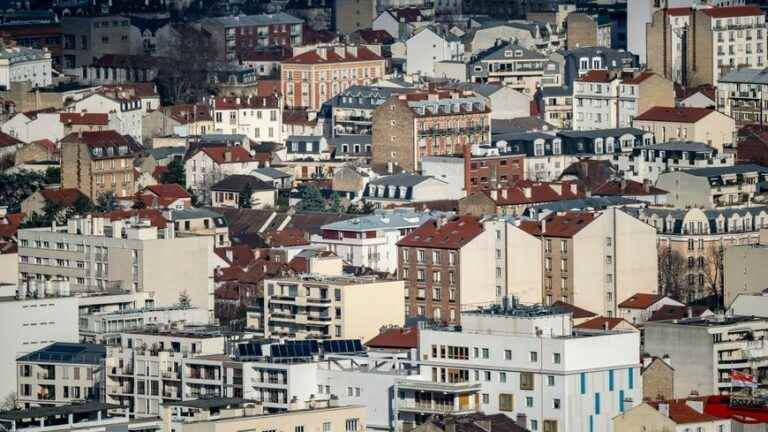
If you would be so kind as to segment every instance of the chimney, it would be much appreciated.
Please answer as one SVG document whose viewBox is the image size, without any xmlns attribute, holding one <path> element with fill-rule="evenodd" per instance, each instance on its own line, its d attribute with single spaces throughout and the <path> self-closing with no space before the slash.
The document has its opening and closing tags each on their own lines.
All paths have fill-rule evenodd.
<svg viewBox="0 0 768 432">
<path fill-rule="evenodd" d="M 8 212 L 8 207 L 6 206 L 0 206 L 0 218 L 4 218 L 7 216 Z"/>
<path fill-rule="evenodd" d="M 627 185 L 627 181 L 626 179 L 622 179 L 620 183 L 620 191 L 622 192 L 626 190 Z"/>
<path fill-rule="evenodd" d="M 693 311 L 692 307 L 687 307 L 686 310 L 686 314 L 687 318 L 693 318 Z"/>
<path fill-rule="evenodd" d="M 557 194 L 558 195 L 563 195 L 563 187 L 562 183 L 551 183 L 550 186 Z"/>
<path fill-rule="evenodd" d="M 227 146 L 224 150 L 224 158 L 225 162 L 231 162 L 232 158 L 231 149 L 228 147 Z"/>
<path fill-rule="evenodd" d="M 523 189 L 523 193 L 525 197 L 525 198 L 530 199 L 532 196 L 532 191 L 531 187 L 524 187 Z"/>
<path fill-rule="evenodd" d="M 333 49 L 336 54 L 341 57 L 344 58 L 346 57 L 346 48 L 343 46 L 334 46 Z"/>
<path fill-rule="evenodd" d="M 507 199 L 508 195 L 508 190 L 506 189 L 501 189 L 501 195 L 503 199 Z"/>
<path fill-rule="evenodd" d="M 578 193 L 578 187 L 576 183 L 571 183 L 570 185 L 570 189 L 572 194 L 575 195 Z"/>
<path fill-rule="evenodd" d="M 545 218 L 541 220 L 541 233 L 544 234 L 546 233 L 546 218 Z"/>
<path fill-rule="evenodd" d="M 647 193 L 651 191 L 650 190 L 651 183 L 649 179 L 644 179 L 643 182 L 643 191 Z"/>
<path fill-rule="evenodd" d="M 328 48 L 326 47 L 320 47 L 318 48 L 317 48 L 316 52 L 321 59 L 326 60 L 327 58 L 327 52 Z"/>
<path fill-rule="evenodd" d="M 666 354 L 662 357 L 662 361 L 664 361 L 668 366 L 672 367 L 672 364 L 670 356 L 667 354 Z"/>
<path fill-rule="evenodd" d="M 647 355 L 642 358 L 642 367 L 645 368 L 649 366 L 652 362 L 654 358 L 654 357 Z"/>
<path fill-rule="evenodd" d="M 498 191 L 496 190 L 491 190 L 490 193 L 492 200 L 496 201 L 498 198 Z"/>
<path fill-rule="evenodd" d="M 668 403 L 664 402 L 658 404 L 658 411 L 663 415 L 666 417 L 669 417 L 669 407 Z"/>
<path fill-rule="evenodd" d="M 610 330 L 609 327 L 609 323 L 607 319 L 603 322 L 603 330 L 606 331 Z"/>
</svg>

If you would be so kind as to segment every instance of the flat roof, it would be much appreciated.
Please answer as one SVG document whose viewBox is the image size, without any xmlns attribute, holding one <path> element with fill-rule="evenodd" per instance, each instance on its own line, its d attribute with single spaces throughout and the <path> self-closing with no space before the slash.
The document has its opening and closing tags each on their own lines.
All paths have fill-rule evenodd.
<svg viewBox="0 0 768 432">
<path fill-rule="evenodd" d="M 163 403 L 167 406 L 176 406 L 194 408 L 202 409 L 221 408 L 237 405 L 238 406 L 248 403 L 258 403 L 257 401 L 248 399 L 238 398 L 203 398 L 184 401 L 174 401 Z"/>
<path fill-rule="evenodd" d="M 11 420 L 20 420 L 34 418 L 46 417 L 71 414 L 84 413 L 121 408 L 119 405 L 96 402 L 87 402 L 82 404 L 55 406 L 57 407 L 38 407 L 22 410 L 12 410 L 0 412 L 0 419 Z"/>
</svg>

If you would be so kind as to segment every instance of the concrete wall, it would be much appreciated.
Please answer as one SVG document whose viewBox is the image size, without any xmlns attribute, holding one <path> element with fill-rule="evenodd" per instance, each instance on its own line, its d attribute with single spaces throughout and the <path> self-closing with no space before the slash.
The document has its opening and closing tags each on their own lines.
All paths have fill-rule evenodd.
<svg viewBox="0 0 768 432">
<path fill-rule="evenodd" d="M 671 172 L 660 174 L 655 186 L 669 192 L 667 196 L 667 204 L 677 208 L 696 207 L 702 207 L 706 209 L 713 208 L 713 204 L 710 187 L 707 178 L 694 176 L 679 171 L 675 172 Z"/>
<path fill-rule="evenodd" d="M 687 397 L 692 391 L 697 391 L 701 395 L 717 394 L 715 383 L 714 359 L 715 355 L 711 336 L 706 326 L 684 325 L 679 325 L 671 323 L 650 322 L 645 324 L 644 337 L 644 349 L 650 355 L 658 357 L 669 355 L 672 366 L 685 365 L 675 369 L 674 392 L 674 398 Z M 697 359 L 693 363 L 691 359 Z"/>
<path fill-rule="evenodd" d="M 342 296 L 343 318 L 342 337 L 347 338 L 358 338 L 366 341 L 379 334 L 379 329 L 386 325 L 403 325 L 405 317 L 404 281 L 382 281 L 377 283 L 347 286 L 343 289 Z"/>
<path fill-rule="evenodd" d="M 8 253 L 6 254 L 0 254 L 0 284 L 6 283 L 11 284 L 17 284 L 19 279 L 18 270 L 18 253 Z"/>
<path fill-rule="evenodd" d="M 506 274 L 507 282 L 507 295 L 515 296 L 523 303 L 543 303 L 542 280 L 542 244 L 539 238 L 533 236 L 511 224 L 506 224 L 506 230 L 507 244 L 506 252 L 507 264 Z"/>
<path fill-rule="evenodd" d="M 727 307 L 731 304 L 738 294 L 759 294 L 768 287 L 768 253 L 768 247 L 748 245 L 726 247 L 724 261 L 724 303 Z"/>
</svg>

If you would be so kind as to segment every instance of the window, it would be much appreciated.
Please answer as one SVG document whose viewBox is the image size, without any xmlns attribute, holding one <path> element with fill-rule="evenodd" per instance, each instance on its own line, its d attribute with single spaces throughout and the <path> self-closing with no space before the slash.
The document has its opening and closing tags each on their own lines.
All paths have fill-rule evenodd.
<svg viewBox="0 0 768 432">
<path fill-rule="evenodd" d="M 359 423 L 359 419 L 357 418 L 353 418 L 349 419 L 347 419 L 346 418 L 345 427 L 346 432 L 354 432 L 358 431 Z"/>
<path fill-rule="evenodd" d="M 555 386 L 555 376 L 551 375 L 548 375 L 547 378 L 547 385 L 551 387 L 554 386 Z"/>
<path fill-rule="evenodd" d="M 510 350 L 504 350 L 504 356 L 505 360 L 512 360 L 512 351 Z"/>
<path fill-rule="evenodd" d="M 561 404 L 560 399 L 556 398 L 554 399 L 553 400 L 553 406 L 552 404 L 553 409 L 560 409 Z"/>
<path fill-rule="evenodd" d="M 586 388 L 587 382 L 586 377 L 586 373 L 582 372 L 580 375 L 580 392 L 582 395 L 586 394 Z"/>
<path fill-rule="evenodd" d="M 324 422 L 322 426 L 322 432 L 331 432 L 332 430 L 332 423 L 330 422 Z"/>
<path fill-rule="evenodd" d="M 542 428 L 543 432 L 557 432 L 557 420 L 543 420 L 542 424 Z M 558 404 L 558 408 L 556 409 L 559 409 L 559 400 L 557 400 Z"/>
<path fill-rule="evenodd" d="M 599 415 L 601 406 L 600 403 L 600 393 L 595 393 L 594 396 L 594 411 L 595 415 Z"/>
<path fill-rule="evenodd" d="M 490 398 L 488 393 L 483 393 L 482 396 L 482 404 L 486 404 L 486 405 L 490 403 Z"/>
<path fill-rule="evenodd" d="M 614 389 L 614 372 L 613 370 L 609 370 L 608 373 L 608 379 L 609 391 L 613 391 Z"/>
<path fill-rule="evenodd" d="M 506 383 L 507 381 L 507 377 L 506 372 L 500 372 L 499 375 L 499 379 L 500 383 Z"/>
<path fill-rule="evenodd" d="M 561 362 L 561 354 L 559 353 L 554 353 L 553 356 L 553 363 L 556 364 L 560 364 Z"/>
<path fill-rule="evenodd" d="M 538 360 L 538 353 L 534 351 L 533 351 L 529 353 L 531 363 L 532 362 L 537 362 Z"/>
<path fill-rule="evenodd" d="M 483 348 L 482 351 L 482 358 L 485 359 L 489 359 L 489 349 L 487 348 Z"/>
<path fill-rule="evenodd" d="M 532 372 L 520 372 L 520 390 L 534 390 L 534 377 Z"/>
<path fill-rule="evenodd" d="M 533 407 L 534 403 L 534 398 L 530 396 L 527 396 L 525 400 L 526 400 L 526 404 L 525 402 L 526 407 L 530 408 Z"/>
<path fill-rule="evenodd" d="M 499 411 L 505 411 L 509 412 L 514 410 L 514 394 L 499 393 Z"/>
<path fill-rule="evenodd" d="M 304 432 L 304 426 L 302 425 L 298 425 L 300 426 L 295 426 L 294 431 L 295 432 Z"/>
<path fill-rule="evenodd" d="M 489 382 L 491 381 L 491 372 L 489 371 L 484 371 L 484 381 Z"/>
</svg>

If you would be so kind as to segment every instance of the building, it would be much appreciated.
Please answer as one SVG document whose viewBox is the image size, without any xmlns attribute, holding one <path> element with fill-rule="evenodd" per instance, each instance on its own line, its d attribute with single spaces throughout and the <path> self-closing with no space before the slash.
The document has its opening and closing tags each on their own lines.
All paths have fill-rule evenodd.
<svg viewBox="0 0 768 432">
<path fill-rule="evenodd" d="M 192 200 L 190 195 L 184 188 L 177 184 L 157 184 L 148 186 L 138 193 L 138 199 L 142 201 L 146 208 L 163 209 L 172 209 L 179 210 L 192 207 Z"/>
<path fill-rule="evenodd" d="M 763 244 L 758 245 L 754 236 L 749 241 L 733 242 L 730 247 L 725 248 L 723 259 L 723 277 L 724 281 L 723 298 L 724 305 L 736 310 L 734 301 L 743 297 L 749 307 L 754 313 L 739 313 L 743 315 L 749 315 L 764 316 L 762 312 L 754 312 L 762 303 L 762 299 L 750 299 L 750 297 L 761 296 L 766 287 L 763 277 L 766 271 L 763 265 L 765 257 L 768 256 L 768 248 Z M 764 227 L 761 223 L 758 227 Z"/>
<path fill-rule="evenodd" d="M 7 91 L 10 90 L 14 83 L 29 82 L 32 88 L 43 87 L 49 87 L 52 83 L 52 64 L 51 53 L 46 50 L 41 50 L 30 48 L 13 46 L 11 47 L 5 47 L 0 50 L 0 87 Z"/>
<path fill-rule="evenodd" d="M 380 327 L 387 325 L 402 325 L 404 320 L 403 281 L 378 279 L 374 276 L 370 277 L 360 277 L 341 275 L 306 274 L 295 277 L 286 278 L 266 279 L 264 283 L 264 296 L 261 317 L 254 318 L 262 323 L 260 327 L 265 337 L 286 337 L 298 339 L 329 339 L 334 338 L 367 340 L 378 334 Z"/>
<path fill-rule="evenodd" d="M 672 82 L 652 72 L 627 73 L 622 74 L 611 71 L 596 70 L 591 71 L 575 80 L 573 99 L 573 129 L 580 130 L 632 127 L 635 117 L 653 107 L 658 106 L 674 106 L 675 102 Z"/>
<path fill-rule="evenodd" d="M 410 75 L 415 75 L 423 77 L 436 77 L 435 64 L 439 62 L 448 61 L 459 61 L 463 59 L 464 53 L 464 45 L 460 39 L 449 32 L 444 34 L 439 34 L 431 27 L 426 27 L 419 30 L 411 37 L 406 42 L 407 57 L 406 58 L 406 72 Z M 428 52 L 431 55 L 424 55 Z"/>
<path fill-rule="evenodd" d="M 571 48 L 550 54 L 550 61 L 557 65 L 553 72 L 560 75 L 559 81 L 551 84 L 572 87 L 575 79 L 593 70 L 630 70 L 638 67 L 637 56 L 632 52 L 628 52 L 624 50 L 601 47 L 582 47 L 578 48 Z"/>
<path fill-rule="evenodd" d="M 678 432 L 683 432 L 692 430 L 705 431 L 731 432 L 732 420 L 716 417 L 705 412 L 705 402 L 698 398 L 651 402 L 645 402 L 614 418 L 613 425 L 616 430 L 631 432 L 638 432 L 646 430 L 666 430 Z"/>
<path fill-rule="evenodd" d="M 116 118 L 110 123 L 110 127 L 120 134 L 131 136 L 137 143 L 143 143 L 143 128 L 142 123 L 145 109 L 140 98 L 126 92 L 117 91 L 109 93 L 95 93 L 77 101 L 67 108 L 74 113 L 108 113 Z"/>
<path fill-rule="evenodd" d="M 551 304 L 559 300 L 607 317 L 619 317 L 618 304 L 636 294 L 647 292 L 658 284 L 658 268 L 656 232 L 653 227 L 616 208 L 612 208 L 599 212 L 560 212 L 544 215 L 538 222 L 523 221 L 520 228 L 542 241 L 542 264 L 543 272 L 542 299 L 545 304 Z"/>
<path fill-rule="evenodd" d="M 214 247 L 218 248 L 231 246 L 227 219 L 221 214 L 205 208 L 187 208 L 189 209 L 176 210 L 170 211 L 170 220 L 173 224 L 175 232 L 184 236 L 191 235 L 196 236 L 211 237 L 214 243 Z"/>
<path fill-rule="evenodd" d="M 195 193 L 205 197 L 209 197 L 211 187 L 229 175 L 247 175 L 252 171 L 260 167 L 260 162 L 249 153 L 245 148 L 238 146 L 218 146 L 216 147 L 201 147 L 191 153 L 185 162 L 186 186 Z"/>
<path fill-rule="evenodd" d="M 371 135 L 373 122 L 372 115 L 376 107 L 383 104 L 393 95 L 416 90 L 384 87 L 352 85 L 331 100 L 332 110 L 332 128 L 334 136 L 347 135 Z"/>
<path fill-rule="evenodd" d="M 768 365 L 761 336 L 767 330 L 768 322 L 764 318 L 737 316 L 711 316 L 706 318 L 686 318 L 670 321 L 656 321 L 646 323 L 644 327 L 644 347 L 647 354 L 659 357 L 668 356 L 672 365 L 686 365 L 675 368 L 674 391 L 674 398 L 686 397 L 691 394 L 707 395 L 714 394 L 726 394 L 731 391 L 730 375 L 732 371 L 744 372 L 756 376 L 764 376 L 764 371 Z"/>
<path fill-rule="evenodd" d="M 64 70 L 79 75 L 79 69 L 92 63 L 93 59 L 100 58 L 107 54 L 131 54 L 131 43 L 130 39 L 131 27 L 129 18 L 115 15 L 107 15 L 103 16 L 70 16 L 62 17 L 61 22 L 63 37 L 63 48 L 62 53 Z"/>
<path fill-rule="evenodd" d="M 35 213 L 41 215 L 45 215 L 46 206 L 50 206 L 57 207 L 61 209 L 57 216 L 64 216 L 68 208 L 74 207 L 76 203 L 83 204 L 88 202 L 88 198 L 77 189 L 72 188 L 68 189 L 42 189 L 38 190 L 21 202 L 21 211 L 26 215 L 31 215 Z"/>
<path fill-rule="evenodd" d="M 735 69 L 744 67 L 761 68 L 766 67 L 766 44 L 768 36 L 765 31 L 765 15 L 759 7 L 752 5 L 745 6 L 723 6 L 708 8 L 683 7 L 656 10 L 647 29 L 647 64 L 649 68 L 686 87 L 692 87 L 704 84 L 717 85 L 720 77 Z"/>
<path fill-rule="evenodd" d="M 734 165 L 734 157 L 732 153 L 725 153 L 701 142 L 683 141 L 668 141 L 670 142 L 649 145 L 633 149 L 631 153 L 617 155 L 612 164 L 623 174 L 623 178 L 640 182 L 647 181 L 655 184 L 662 173 L 681 171 L 692 169 L 715 167 L 728 167 Z"/>
<path fill-rule="evenodd" d="M 90 199 L 94 201 L 104 194 L 110 192 L 121 198 L 132 197 L 137 191 L 137 185 L 133 162 L 142 149 L 135 141 L 114 131 L 100 131 L 71 134 L 64 138 L 61 143 L 62 162 L 61 166 L 62 188 L 77 188 Z"/>
<path fill-rule="evenodd" d="M 430 414 L 470 409 L 476 403 L 476 409 L 490 415 L 500 413 L 512 418 L 529 430 L 551 431 L 568 430 L 612 431 L 611 419 L 642 401 L 638 355 L 640 335 L 636 332 L 573 329 L 570 314 L 546 307 L 528 307 L 512 304 L 505 306 L 494 306 L 462 312 L 462 327 L 425 328 L 420 330 L 421 376 L 399 380 L 397 387 L 401 391 L 398 422 L 405 427 L 424 423 Z"/>
<path fill-rule="evenodd" d="M 2 379 L 0 383 L 0 393 L 6 397 L 19 390 L 16 383 L 17 376 L 16 359 L 45 347 L 54 342 L 78 343 L 78 299 L 66 293 L 66 285 L 59 282 L 48 283 L 38 282 L 27 284 L 20 284 L 12 295 L 0 298 L 0 314 L 3 318 L 4 330 L 0 336 L 0 342 L 4 347 L 0 355 L 0 362 L 2 362 Z M 46 394 L 56 400 L 56 395 L 41 391 L 42 396 Z M 35 388 L 35 397 L 40 389 Z M 31 393 L 26 397 L 33 397 Z"/>
<path fill-rule="evenodd" d="M 736 129 L 734 119 L 713 109 L 680 107 L 676 108 L 655 106 L 635 117 L 633 121 L 633 127 L 653 133 L 657 142 L 662 143 L 673 141 L 692 141 L 701 142 L 722 152 L 726 148 L 735 146 L 735 139 Z"/>
<path fill-rule="evenodd" d="M 376 11 L 375 8 L 376 2 L 372 0 L 357 1 L 347 0 L 343 0 L 335 3 L 335 27 L 336 31 L 345 34 L 349 34 L 359 30 L 370 29 L 372 26 Z"/>
<path fill-rule="evenodd" d="M 642 323 L 649 321 L 653 313 L 657 310 L 666 305 L 681 306 L 685 305 L 669 297 L 660 294 L 638 293 L 619 303 L 618 308 L 618 316 L 624 319 L 628 322 L 634 325 L 644 324 Z"/>
<path fill-rule="evenodd" d="M 274 95 L 268 96 L 216 97 L 213 101 L 213 110 L 214 130 L 219 133 L 228 134 L 239 134 L 247 136 L 251 141 L 258 142 L 264 141 L 282 143 L 285 138 L 282 125 L 283 101 L 281 97 Z"/>
<path fill-rule="evenodd" d="M 323 46 L 298 54 L 291 58 L 282 62 L 281 71 L 281 86 L 286 108 L 305 108 L 315 111 L 319 111 L 322 105 L 353 85 L 368 85 L 385 75 L 385 59 L 378 54 L 363 46 L 339 45 L 335 46 Z"/>
<path fill-rule="evenodd" d="M 14 409 L 0 413 L 0 420 L 14 430 L 33 432 L 41 428 L 40 424 L 45 424 L 44 429 L 53 432 L 65 432 L 82 426 L 91 430 L 142 430 L 148 432 L 159 432 L 163 430 L 159 419 L 131 419 L 124 415 L 113 415 L 115 405 L 98 402 L 86 402 L 55 407 L 41 407 L 26 409 Z"/>
<path fill-rule="evenodd" d="M 55 342 L 43 348 L 17 358 L 16 367 L 18 374 L 16 378 L 17 386 L 16 393 L 20 404 L 27 408 L 35 406 L 54 406 L 65 405 L 84 400 L 99 401 L 103 395 L 104 364 L 106 352 L 104 345 Z"/>
<path fill-rule="evenodd" d="M 206 18 L 201 23 L 203 29 L 210 33 L 216 47 L 217 59 L 223 62 L 230 62 L 240 60 L 243 52 L 253 51 L 277 46 L 284 47 L 298 47 L 304 44 L 304 33 L 302 20 L 286 13 L 280 12 L 275 14 L 230 16 Z"/>
<path fill-rule="evenodd" d="M 476 144 L 481 145 L 490 143 L 490 108 L 485 98 L 470 92 L 440 91 L 436 92 L 423 92 L 394 96 L 374 110 L 372 161 L 377 166 L 396 166 L 409 171 L 420 171 L 422 157 L 429 155 L 437 156 L 463 153 L 464 147 Z"/>
<path fill-rule="evenodd" d="M 277 200 L 277 189 L 272 185 L 262 181 L 251 175 L 231 175 L 212 185 L 210 189 L 211 193 L 213 207 L 229 207 L 240 208 L 242 207 L 258 209 L 275 207 Z"/>
<path fill-rule="evenodd" d="M 394 175 L 382 176 L 368 182 L 362 194 L 363 199 L 381 208 L 445 199 L 450 200 L 459 199 L 461 194 L 454 185 L 434 177 L 402 173 Z"/>
<path fill-rule="evenodd" d="M 96 344 L 111 345 L 119 345 L 121 340 L 121 334 L 128 331 L 139 330 L 147 326 L 181 325 L 185 326 L 200 325 L 207 325 L 210 319 L 208 309 L 176 305 L 165 307 L 143 307 L 130 304 L 128 305 L 121 305 L 121 309 L 96 311 L 81 315 L 80 324 L 80 337 L 83 341 Z"/>
<path fill-rule="evenodd" d="M 408 208 L 396 209 L 378 210 L 371 215 L 364 215 L 350 220 L 335 222 L 322 226 L 322 234 L 311 236 L 312 245 L 322 245 L 351 265 L 357 267 L 367 267 L 379 272 L 396 273 L 398 262 L 397 242 L 427 221 L 435 217 L 439 217 L 441 213 L 431 212 L 418 212 Z"/>
<path fill-rule="evenodd" d="M 735 206 L 749 203 L 761 190 L 759 184 L 764 181 L 768 173 L 768 168 L 753 164 L 694 169 L 660 174 L 657 181 L 657 187 L 669 191 L 668 202 L 679 208 L 683 208 L 691 206 L 709 209 L 724 206 Z"/>
<path fill-rule="evenodd" d="M 534 96 L 534 98 L 538 106 L 539 113 L 543 120 L 559 129 L 572 129 L 573 109 L 573 88 L 562 86 L 546 86 L 539 89 Z"/>
<path fill-rule="evenodd" d="M 177 304 L 181 295 L 187 296 L 191 305 L 213 312 L 213 269 L 209 260 L 213 249 L 213 239 L 195 236 L 176 236 L 172 227 L 166 227 L 166 222 L 158 210 L 145 210 L 136 217 L 115 213 L 100 217 L 70 218 L 65 226 L 19 230 L 19 281 L 47 281 L 65 278 L 74 293 L 116 291 L 153 293 L 152 302 L 153 306 L 169 306 Z M 175 268 L 175 272 L 168 272 L 168 268 Z"/>
<path fill-rule="evenodd" d="M 468 196 L 464 202 L 469 206 L 482 202 L 489 198 L 493 204 L 494 213 L 513 216 L 522 216 L 525 211 L 532 206 L 560 201 L 574 200 L 584 196 L 584 193 L 575 182 L 539 182 L 524 180 L 508 185 L 500 185 L 495 188 L 483 190 Z"/>
<path fill-rule="evenodd" d="M 768 100 L 768 69 L 740 68 L 729 72 L 720 77 L 716 93 L 716 106 L 719 111 L 733 118 L 738 127 L 756 123 L 762 125 L 768 122 L 768 114 L 763 113 L 765 105 Z"/>
<path fill-rule="evenodd" d="M 480 54 L 469 64 L 471 82 L 497 82 L 532 97 L 541 86 L 547 57 L 535 50 L 526 48 L 514 43 L 507 42 L 494 46 Z"/>
</svg>

